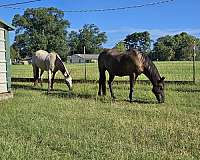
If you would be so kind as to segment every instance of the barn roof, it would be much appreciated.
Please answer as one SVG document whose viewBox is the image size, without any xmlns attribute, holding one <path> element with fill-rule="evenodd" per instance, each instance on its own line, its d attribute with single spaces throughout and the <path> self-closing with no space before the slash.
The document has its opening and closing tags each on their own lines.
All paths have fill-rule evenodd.
<svg viewBox="0 0 200 160">
<path fill-rule="evenodd" d="M 99 55 L 97 54 L 74 54 L 77 56 L 84 59 L 85 58 L 87 60 L 97 60 Z"/>
<path fill-rule="evenodd" d="M 15 27 L 11 25 L 0 19 L 0 25 L 3 25 L 7 30 L 11 31 L 15 29 Z"/>
</svg>

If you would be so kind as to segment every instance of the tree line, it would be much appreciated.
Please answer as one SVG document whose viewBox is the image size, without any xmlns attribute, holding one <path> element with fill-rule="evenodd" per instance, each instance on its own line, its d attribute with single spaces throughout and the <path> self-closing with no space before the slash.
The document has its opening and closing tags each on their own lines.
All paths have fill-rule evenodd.
<svg viewBox="0 0 200 160">
<path fill-rule="evenodd" d="M 85 45 L 86 53 L 91 54 L 96 54 L 100 53 L 103 48 L 103 44 L 107 42 L 107 37 L 105 32 L 101 32 L 97 26 L 93 24 L 86 24 L 80 29 L 76 31 L 69 31 L 70 27 L 70 22 L 64 19 L 64 12 L 56 8 L 50 7 L 52 8 L 29 8 L 25 10 L 23 15 L 16 14 L 13 18 L 12 25 L 16 27 L 15 36 L 14 42 L 11 47 L 11 58 L 14 59 L 19 58 L 23 58 L 26 56 L 30 56 L 36 51 L 40 49 L 45 50 L 49 52 L 54 51 L 60 54 L 63 59 L 66 59 L 68 55 L 79 54 L 83 54 L 83 48 Z M 141 51 L 149 56 L 153 60 L 191 60 L 193 56 L 193 47 L 194 45 L 198 47 L 200 46 L 200 39 L 196 37 L 192 36 L 187 33 L 183 32 L 179 34 L 172 36 L 169 35 L 158 38 L 154 43 L 151 39 L 150 34 L 147 30 L 143 32 L 137 32 L 127 35 L 124 39 L 117 43 L 114 47 L 123 52 L 124 51 L 130 48 L 135 48 Z M 196 53 L 196 59 L 200 60 L 200 55 L 198 50 Z"/>
</svg>

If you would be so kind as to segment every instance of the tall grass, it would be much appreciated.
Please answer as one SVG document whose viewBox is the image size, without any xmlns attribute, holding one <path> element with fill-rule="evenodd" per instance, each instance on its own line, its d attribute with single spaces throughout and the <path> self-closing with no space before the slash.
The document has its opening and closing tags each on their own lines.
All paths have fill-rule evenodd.
<svg viewBox="0 0 200 160">
<path fill-rule="evenodd" d="M 97 97 L 98 84 L 74 84 L 73 92 L 69 92 L 64 84 L 55 83 L 55 90 L 48 95 L 46 91 L 47 85 L 45 84 L 42 88 L 38 87 L 34 87 L 29 83 L 12 83 L 14 98 L 9 100 L 0 102 L 0 159 L 72 159 L 121 159 L 119 160 L 139 159 L 200 159 L 200 110 L 199 101 L 200 85 L 166 85 L 166 102 L 163 104 L 157 104 L 154 96 L 151 91 L 151 85 L 136 84 L 135 89 L 135 96 L 136 102 L 130 103 L 127 101 L 128 97 L 128 84 L 114 85 L 114 91 L 117 97 L 117 101 L 112 101 L 109 94 L 104 97 Z"/>
</svg>

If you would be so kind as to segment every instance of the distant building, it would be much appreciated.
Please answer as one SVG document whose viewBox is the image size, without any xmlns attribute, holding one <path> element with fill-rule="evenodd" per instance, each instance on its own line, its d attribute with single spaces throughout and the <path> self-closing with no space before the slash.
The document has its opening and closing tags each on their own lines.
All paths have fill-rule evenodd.
<svg viewBox="0 0 200 160">
<path fill-rule="evenodd" d="M 25 58 L 21 60 L 21 64 L 32 64 L 32 58 L 33 57 L 27 56 Z"/>
<path fill-rule="evenodd" d="M 75 54 L 71 56 L 68 56 L 67 58 L 67 62 L 70 63 L 84 63 L 86 60 L 86 63 L 93 63 L 97 62 L 98 58 L 98 54 Z"/>
<path fill-rule="evenodd" d="M 9 40 L 9 36 L 8 32 L 14 30 L 14 27 L 4 22 L 5 21 L 0 20 L 0 100 L 3 99 L 7 98 L 11 96 L 12 96 L 11 89 L 11 70 L 10 50 Z"/>
</svg>

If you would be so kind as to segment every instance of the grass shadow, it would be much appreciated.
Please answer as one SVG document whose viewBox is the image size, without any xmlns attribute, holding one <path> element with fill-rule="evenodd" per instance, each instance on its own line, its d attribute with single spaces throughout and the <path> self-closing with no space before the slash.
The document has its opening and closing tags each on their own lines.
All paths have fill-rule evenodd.
<svg viewBox="0 0 200 160">
<path fill-rule="evenodd" d="M 136 97 L 138 98 L 136 98 L 131 102 L 130 103 L 129 99 L 125 99 L 117 98 L 114 99 L 110 97 L 102 96 L 98 96 L 98 98 L 97 99 L 104 103 L 109 102 L 113 101 L 112 102 L 112 103 L 119 102 L 125 102 L 131 104 L 137 103 L 140 104 L 158 104 L 158 102 L 156 101 L 146 99 L 140 98 Z"/>
<path fill-rule="evenodd" d="M 42 91 L 46 91 L 46 93 L 48 89 L 47 88 L 39 87 L 41 86 L 36 86 L 25 84 L 12 84 L 11 88 L 12 87 L 14 89 L 22 89 L 33 90 Z M 64 91 L 60 89 L 55 89 L 51 92 L 56 91 Z"/>
<path fill-rule="evenodd" d="M 97 100 L 103 102 L 101 103 L 106 103 L 110 101 L 117 102 L 126 102 L 130 103 L 128 99 L 123 100 L 118 98 L 113 100 L 113 99 L 110 98 L 112 97 L 98 96 L 96 94 L 88 93 L 79 93 L 67 90 L 66 91 L 61 89 L 55 89 L 49 92 L 48 94 L 47 89 L 48 88 L 43 88 L 39 86 L 35 86 L 27 84 L 12 84 L 12 88 L 15 89 L 25 89 L 29 90 L 44 91 L 41 93 L 50 96 L 52 96 L 62 98 L 75 98 L 92 99 Z M 150 100 L 139 98 L 138 97 L 132 102 L 131 102 L 132 104 L 136 103 L 143 104 L 157 104 L 157 102 Z"/>
<path fill-rule="evenodd" d="M 141 99 L 137 98 L 138 99 L 134 99 L 131 103 L 132 104 L 136 103 L 141 104 L 159 104 L 155 101 L 145 99 Z M 128 102 L 130 103 L 131 102 L 127 99 L 123 101 Z"/>
<path fill-rule="evenodd" d="M 61 89 L 54 89 L 48 93 L 47 90 L 47 88 L 43 88 L 39 86 L 35 86 L 27 84 L 12 84 L 12 88 L 15 89 L 25 89 L 30 90 L 43 91 L 45 92 L 41 93 L 49 96 L 54 96 L 64 98 L 78 98 L 91 99 L 91 98 L 95 99 L 95 95 L 94 95 L 87 93 L 76 93 L 72 91 L 67 90 L 65 91 Z"/>
<path fill-rule="evenodd" d="M 195 88 L 197 89 L 195 89 L 187 88 L 177 88 L 172 90 L 179 92 L 183 92 L 196 93 L 200 93 L 200 89 Z"/>
<path fill-rule="evenodd" d="M 61 98 L 76 98 L 91 99 L 95 99 L 94 96 L 94 95 L 86 93 L 82 94 L 80 93 L 76 93 L 72 91 L 67 90 L 69 91 L 65 91 L 61 90 L 63 91 L 53 90 L 55 91 L 51 91 L 50 93 L 45 92 L 47 93 L 43 93 L 49 96 L 53 96 Z"/>
</svg>

